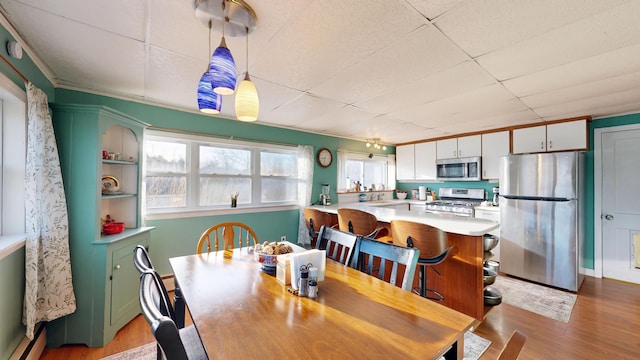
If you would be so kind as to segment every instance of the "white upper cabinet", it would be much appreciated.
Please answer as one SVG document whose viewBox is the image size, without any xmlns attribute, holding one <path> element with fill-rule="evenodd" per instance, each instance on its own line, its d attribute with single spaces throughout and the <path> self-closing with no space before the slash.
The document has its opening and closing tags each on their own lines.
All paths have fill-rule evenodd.
<svg viewBox="0 0 640 360">
<path fill-rule="evenodd" d="M 396 170 L 397 180 L 401 181 L 404 180 L 415 180 L 415 169 L 414 158 L 415 160 L 414 145 L 412 144 L 410 145 L 406 145 L 396 146 Z"/>
<path fill-rule="evenodd" d="M 547 151 L 581 150 L 586 149 L 588 145 L 587 140 L 587 123 L 585 119 L 577 121 L 558 123 L 547 125 Z"/>
<path fill-rule="evenodd" d="M 469 157 L 481 156 L 481 135 L 472 135 L 463 137 L 440 140 L 437 141 L 437 159 L 443 159 Z"/>
<path fill-rule="evenodd" d="M 576 121 L 564 122 L 546 125 L 516 129 L 513 130 L 513 153 L 531 153 L 551 151 L 580 150 L 587 149 L 587 120 L 578 120 Z"/>
<path fill-rule="evenodd" d="M 501 131 L 492 133 L 482 134 L 482 178 L 486 180 L 499 179 L 499 175 L 500 157 L 509 154 L 509 131 Z"/>
<path fill-rule="evenodd" d="M 415 179 L 420 180 L 432 180 L 436 179 L 436 142 L 426 142 L 415 144 Z"/>
</svg>

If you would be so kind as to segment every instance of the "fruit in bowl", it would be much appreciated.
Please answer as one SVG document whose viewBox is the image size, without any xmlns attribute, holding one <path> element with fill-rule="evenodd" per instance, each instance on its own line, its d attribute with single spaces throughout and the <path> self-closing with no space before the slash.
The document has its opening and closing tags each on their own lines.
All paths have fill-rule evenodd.
<svg viewBox="0 0 640 360">
<path fill-rule="evenodd" d="M 275 274 L 277 262 L 277 256 L 293 252 L 293 248 L 289 245 L 284 243 L 272 242 L 263 242 L 265 243 L 256 245 L 254 252 L 254 257 L 257 262 L 261 263 L 262 270 L 268 273 Z"/>
</svg>

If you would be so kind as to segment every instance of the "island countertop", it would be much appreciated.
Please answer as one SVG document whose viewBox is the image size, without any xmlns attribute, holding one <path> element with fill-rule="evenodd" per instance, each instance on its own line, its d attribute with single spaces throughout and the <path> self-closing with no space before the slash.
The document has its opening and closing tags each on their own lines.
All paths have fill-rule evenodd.
<svg viewBox="0 0 640 360">
<path fill-rule="evenodd" d="M 338 208 L 348 208 L 361 210 L 375 215 L 378 221 L 390 223 L 393 220 L 403 220 L 416 222 L 426 224 L 442 230 L 446 232 L 472 236 L 481 236 L 499 228 L 499 223 L 489 220 L 445 214 L 436 214 L 418 210 L 405 210 L 386 207 L 395 204 L 406 203 L 406 200 L 392 200 L 394 201 L 372 202 L 342 203 L 336 203 L 328 206 L 316 205 L 310 207 L 328 213 L 337 214 Z"/>
</svg>

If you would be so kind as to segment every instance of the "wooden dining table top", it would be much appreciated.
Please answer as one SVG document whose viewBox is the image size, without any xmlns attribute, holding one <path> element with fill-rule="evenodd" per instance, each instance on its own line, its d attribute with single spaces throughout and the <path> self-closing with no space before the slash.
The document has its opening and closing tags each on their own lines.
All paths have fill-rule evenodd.
<svg viewBox="0 0 640 360">
<path fill-rule="evenodd" d="M 171 258 L 170 263 L 194 324 L 201 338 L 210 359 L 330 359 L 397 358 L 436 359 L 446 354 L 447 358 L 462 359 L 464 333 L 475 323 L 473 318 L 426 299 L 327 258 L 325 277 L 318 285 L 318 296 L 314 299 L 294 295 L 275 276 L 265 273 L 246 248 L 233 249 L 233 254 L 222 251 Z"/>
</svg>

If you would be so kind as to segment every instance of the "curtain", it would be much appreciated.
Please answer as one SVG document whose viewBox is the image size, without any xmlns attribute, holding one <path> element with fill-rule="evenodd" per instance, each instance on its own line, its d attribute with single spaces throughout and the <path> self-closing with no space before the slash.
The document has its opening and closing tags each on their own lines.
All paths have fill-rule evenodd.
<svg viewBox="0 0 640 360">
<path fill-rule="evenodd" d="M 346 178 L 346 164 L 348 152 L 344 149 L 337 149 L 337 162 L 338 172 L 337 191 L 347 191 L 351 186 L 347 183 Z"/>
<path fill-rule="evenodd" d="M 310 146 L 299 145 L 297 149 L 298 169 L 298 192 L 299 218 L 298 241 L 299 244 L 310 244 L 311 242 L 306 226 L 305 219 L 303 214 L 304 208 L 310 205 L 311 201 L 314 167 L 314 148 Z"/>
<path fill-rule="evenodd" d="M 26 283 L 25 288 L 23 322 L 26 326 L 26 335 L 33 340 L 35 325 L 41 321 L 50 321 L 74 312 L 77 307 L 73 290 L 68 237 L 68 220 L 65 196 L 57 148 L 46 94 L 29 82 L 27 86 L 28 114 L 25 195 L 26 220 L 25 271 Z"/>
</svg>

